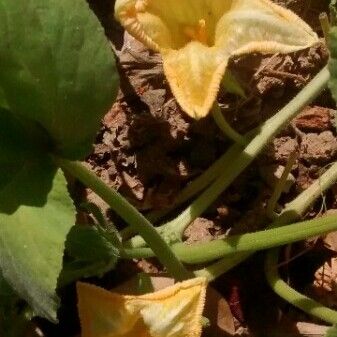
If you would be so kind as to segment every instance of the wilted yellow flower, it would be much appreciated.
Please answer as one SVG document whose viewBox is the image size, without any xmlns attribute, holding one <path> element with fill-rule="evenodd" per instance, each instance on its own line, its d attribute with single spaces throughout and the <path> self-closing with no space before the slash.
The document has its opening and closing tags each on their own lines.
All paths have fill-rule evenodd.
<svg viewBox="0 0 337 337">
<path fill-rule="evenodd" d="M 183 110 L 192 117 L 199 119 L 208 114 L 216 98 L 222 78 L 225 72 L 230 56 L 253 52 L 268 53 L 288 53 L 309 47 L 318 41 L 318 37 L 308 25 L 292 12 L 277 5 L 268 0 L 116 0 L 115 15 L 128 32 L 150 48 L 162 54 L 164 71 L 173 93 Z"/>
<path fill-rule="evenodd" d="M 138 296 L 122 295 L 110 292 L 101 288 L 88 284 L 82 283 L 78 283 L 77 287 L 78 297 L 78 307 L 82 330 L 82 337 L 200 337 L 202 329 L 202 313 L 205 301 L 206 281 L 204 278 L 196 278 L 173 285 L 157 292 Z"/>
</svg>

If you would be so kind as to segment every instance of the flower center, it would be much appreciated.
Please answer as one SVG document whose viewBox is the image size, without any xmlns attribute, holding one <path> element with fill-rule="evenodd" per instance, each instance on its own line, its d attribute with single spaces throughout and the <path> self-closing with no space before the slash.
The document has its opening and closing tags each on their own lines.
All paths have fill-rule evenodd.
<svg viewBox="0 0 337 337">
<path fill-rule="evenodd" d="M 197 25 L 193 26 L 186 26 L 184 29 L 184 34 L 191 40 L 198 41 L 206 45 L 208 44 L 208 37 L 206 23 L 205 19 L 200 19 Z"/>
</svg>

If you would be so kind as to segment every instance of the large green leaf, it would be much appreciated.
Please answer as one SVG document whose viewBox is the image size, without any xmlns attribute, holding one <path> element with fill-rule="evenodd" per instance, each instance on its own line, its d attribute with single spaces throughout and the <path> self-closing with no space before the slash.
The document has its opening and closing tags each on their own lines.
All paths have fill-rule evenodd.
<svg viewBox="0 0 337 337">
<path fill-rule="evenodd" d="M 11 214 L 15 213 L 17 209 L 22 206 L 43 207 L 47 201 L 48 194 L 52 188 L 53 180 L 57 169 L 53 164 L 48 156 L 40 152 L 39 155 L 34 158 L 30 157 L 25 158 L 25 160 L 21 168 L 17 170 L 15 176 L 8 178 L 12 178 L 0 191 L 0 213 Z M 44 220 L 48 221 L 48 217 Z"/>
<path fill-rule="evenodd" d="M 29 312 L 27 312 L 26 308 L 10 286 L 3 277 L 0 270 L 0 336 L 9 337 L 17 337 L 24 336 L 28 326 L 29 322 Z"/>
<path fill-rule="evenodd" d="M 5 94 L 2 88 L 0 86 L 0 110 L 1 108 L 4 109 L 9 109 L 9 107 L 6 99 Z"/>
<path fill-rule="evenodd" d="M 0 166 L 1 170 L 0 181 L 0 268 L 3 272 L 4 277 L 20 296 L 26 300 L 37 314 L 54 321 L 56 320 L 57 298 L 55 290 L 58 278 L 62 268 L 62 260 L 66 236 L 75 221 L 75 213 L 73 205 L 67 191 L 66 182 L 62 173 L 58 172 L 50 157 L 45 150 L 44 133 L 31 121 L 16 118 L 10 111 L 0 110 Z"/>
<path fill-rule="evenodd" d="M 2 187 L 12 180 L 24 164 L 25 159 L 27 155 L 27 136 L 22 126 L 17 119 L 13 117 L 11 113 L 5 110 L 0 110 L 0 165 L 1 169 L 0 180 L 0 191 Z"/>
<path fill-rule="evenodd" d="M 51 161 L 44 149 L 44 135 L 38 127 L 29 121 L 19 120 L 8 111 L 0 109 L 0 166 L 1 170 L 0 181 L 0 212 L 9 213 L 14 213 L 19 206 L 24 205 L 39 207 L 44 205 L 48 194 L 52 186 L 52 181 L 57 169 Z"/>
<path fill-rule="evenodd" d="M 96 276 L 100 277 L 109 271 L 115 268 L 119 255 L 119 250 L 114 241 L 110 241 L 109 234 L 111 234 L 107 231 L 103 233 L 98 228 L 81 225 L 77 225 L 72 228 L 68 235 L 66 243 L 66 250 L 67 256 L 60 276 L 59 283 L 60 286 L 66 285 L 82 278 L 86 278 Z"/>
<path fill-rule="evenodd" d="M 79 260 L 86 261 L 111 260 L 109 259 L 115 258 L 116 260 L 119 253 L 117 248 L 102 235 L 95 227 L 83 226 L 74 226 L 68 235 L 66 243 L 66 251 L 70 256 Z"/>
<path fill-rule="evenodd" d="M 118 84 L 114 56 L 98 20 L 88 6 L 86 0 L 0 0 L 0 83 L 10 110 L 16 114 L 30 118 L 40 123 L 47 131 L 52 139 L 55 151 L 63 156 L 75 159 L 81 158 L 89 151 L 101 118 L 107 111 L 114 101 Z"/>
<path fill-rule="evenodd" d="M 69 230 L 75 221 L 74 208 L 68 195 L 65 179 L 52 162 L 45 150 L 44 134 L 34 122 L 16 118 L 9 110 L 0 110 L 0 167 L 1 171 L 0 180 L 0 269 L 6 279 L 19 295 L 27 301 L 36 313 L 52 320 L 56 320 L 57 298 L 55 291 L 58 277 L 62 268 L 62 261 L 65 239 Z M 17 320 L 16 328 L 20 321 L 25 322 L 23 317 L 13 309 L 13 313 L 7 312 L 7 319 L 2 322 L 2 329 L 11 324 L 12 319 Z M 0 307 L 6 303 L 3 296 L 4 282 L 0 282 Z"/>
<path fill-rule="evenodd" d="M 45 177 L 55 175 L 44 204 L 39 206 L 21 206 L 12 214 L 0 214 L 0 267 L 4 277 L 17 293 L 31 305 L 37 315 L 56 321 L 56 313 L 58 301 L 55 291 L 59 275 L 62 268 L 62 263 L 65 240 L 68 233 L 75 221 L 75 211 L 72 201 L 68 195 L 65 179 L 61 171 L 55 173 L 53 167 L 50 173 L 45 173 Z M 35 179 L 43 170 L 37 171 L 35 166 L 30 173 Z M 30 186 L 24 178 L 22 190 Z M 49 180 L 43 177 L 42 184 L 49 184 Z M 5 203 L 3 190 L 0 203 Z M 49 166 L 43 166 L 47 171 Z M 29 176 L 29 170 L 24 174 Z M 33 205 L 36 200 L 32 197 Z"/>
<path fill-rule="evenodd" d="M 56 169 L 46 151 L 52 149 L 59 155 L 72 158 L 82 158 L 89 150 L 101 118 L 113 102 L 116 94 L 117 78 L 113 54 L 96 17 L 90 10 L 85 0 L 0 0 L 0 109 L 0 170 L 0 268 L 5 279 L 16 292 L 31 305 L 36 314 L 55 321 L 58 301 L 55 290 L 62 264 L 65 239 L 75 220 L 75 210 L 66 188 L 66 182 L 62 173 Z"/>
</svg>

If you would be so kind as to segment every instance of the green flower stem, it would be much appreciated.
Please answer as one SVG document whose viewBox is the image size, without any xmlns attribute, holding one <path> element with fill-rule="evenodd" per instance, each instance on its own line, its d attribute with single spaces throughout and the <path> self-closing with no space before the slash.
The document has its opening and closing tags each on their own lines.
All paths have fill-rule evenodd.
<svg viewBox="0 0 337 337">
<path fill-rule="evenodd" d="M 242 149 L 242 145 L 235 143 L 230 146 L 228 150 L 205 171 L 195 179 L 191 182 L 183 189 L 181 191 L 176 198 L 173 204 L 163 210 L 157 211 L 152 212 L 146 215 L 146 218 L 152 222 L 156 222 L 178 207 L 185 203 L 207 187 L 221 174 L 223 169 L 227 164 L 231 162 L 241 153 Z M 134 233 L 129 226 L 120 232 L 123 240 L 129 239 Z M 245 139 L 250 139 L 257 133 L 259 129 L 257 128 L 249 132 L 244 135 Z"/>
<path fill-rule="evenodd" d="M 266 211 L 267 216 L 271 219 L 275 219 L 275 214 L 274 212 L 278 201 L 283 192 L 286 183 L 289 175 L 291 172 L 293 166 L 296 161 L 297 155 L 296 151 L 294 151 L 290 156 L 285 167 L 280 179 L 277 182 L 271 197 L 270 198 L 267 204 Z"/>
<path fill-rule="evenodd" d="M 141 235 L 156 255 L 159 260 L 176 279 L 179 280 L 190 278 L 192 274 L 186 270 L 186 269 L 176 256 L 167 243 L 163 239 L 148 220 L 140 213 L 119 194 L 108 186 L 92 172 L 79 162 L 75 162 L 64 159 L 54 157 L 55 163 L 63 169 L 81 181 L 86 186 L 90 188 L 99 196 L 119 215 Z"/>
<path fill-rule="evenodd" d="M 293 224 L 281 227 L 274 228 L 262 231 L 240 235 L 234 235 L 225 239 L 191 245 L 187 245 L 183 243 L 174 244 L 171 248 L 181 261 L 190 264 L 206 263 L 223 257 L 227 255 L 229 256 L 243 252 L 248 252 L 267 249 L 274 247 L 283 245 L 319 235 L 333 231 L 337 229 L 337 217 L 333 215 Z M 147 258 L 154 255 L 150 248 L 135 248 L 133 249 L 125 249 L 123 253 L 122 257 L 127 258 Z"/>
<path fill-rule="evenodd" d="M 208 169 L 189 184 L 180 192 L 173 204 L 163 210 L 159 211 L 152 212 L 148 215 L 146 217 L 153 222 L 155 222 L 165 216 L 170 212 L 184 203 L 203 190 L 219 176 L 224 166 L 228 163 L 235 159 L 235 158 L 242 150 L 242 146 L 235 143 L 228 150 L 224 155 L 211 165 Z M 128 239 L 132 234 L 132 229 L 128 227 L 121 231 L 121 235 L 123 239 Z M 144 245 L 144 241 L 140 239 L 140 244 L 135 243 L 135 246 L 140 246 Z M 131 242 L 136 242 L 141 238 L 137 237 L 132 239 L 131 238 Z M 134 245 L 128 243 L 127 247 L 131 247 Z"/>
<path fill-rule="evenodd" d="M 211 112 L 214 120 L 217 125 L 220 129 L 228 138 L 241 145 L 244 146 L 247 144 L 246 138 L 233 129 L 229 124 L 223 115 L 220 107 L 218 103 L 219 102 L 215 102 L 212 108 Z"/>
<path fill-rule="evenodd" d="M 292 202 L 288 203 L 280 215 L 269 227 L 273 228 L 284 225 L 298 220 L 317 199 L 337 181 L 337 163 L 334 163 L 327 171 L 308 188 L 295 198 Z M 206 277 L 211 280 L 212 280 L 231 269 L 242 262 L 254 253 L 254 251 L 250 252 L 237 254 L 236 255 L 222 259 L 205 268 L 195 272 L 196 275 Z"/>
<path fill-rule="evenodd" d="M 206 210 L 249 164 L 259 155 L 266 145 L 286 124 L 290 120 L 304 107 L 317 97 L 327 85 L 330 75 L 326 66 L 315 77 L 301 92 L 273 117 L 263 124 L 258 135 L 254 138 L 238 156 L 235 160 L 223 167 L 222 172 L 214 182 L 184 211 L 174 220 L 162 226 L 159 231 L 168 237 L 176 236 L 176 239 L 180 239 L 186 227 Z M 128 241 L 128 247 L 140 247 L 144 245 L 144 241 L 140 237 L 136 237 Z"/>
<path fill-rule="evenodd" d="M 269 284 L 274 291 L 282 298 L 296 307 L 302 310 L 310 315 L 314 316 L 326 322 L 333 324 L 337 324 L 337 312 L 331 309 L 324 306 L 318 302 L 298 292 L 294 289 L 287 285 L 280 277 L 278 271 L 278 265 L 279 248 L 269 251 L 266 259 L 265 268 L 265 273 Z"/>
<path fill-rule="evenodd" d="M 101 227 L 105 229 L 108 228 L 108 224 L 104 215 L 100 207 L 99 208 L 96 204 L 89 202 L 85 202 L 80 205 L 80 208 L 86 211 L 87 212 L 92 214 L 96 221 Z"/>
<path fill-rule="evenodd" d="M 208 186 L 218 177 L 222 170 L 224 166 L 234 160 L 237 155 L 242 151 L 242 146 L 236 143 L 235 142 L 228 150 L 225 154 L 211 165 L 208 169 L 189 184 L 181 191 L 172 205 L 164 210 L 163 211 L 153 212 L 149 215 L 149 219 L 157 221 L 158 220 L 173 210 L 192 198 Z"/>
<path fill-rule="evenodd" d="M 194 274 L 198 277 L 204 277 L 210 282 L 216 279 L 220 276 L 241 263 L 252 255 L 254 253 L 248 252 L 249 253 L 245 252 L 246 253 L 241 253 L 233 254 L 232 256 L 228 256 L 217 261 L 202 269 L 194 271 Z"/>
<path fill-rule="evenodd" d="M 249 252 L 253 250 L 261 250 L 294 242 L 319 235 L 324 234 L 337 229 L 337 217 L 334 215 L 293 224 L 252 233 L 229 237 L 223 240 L 217 240 L 206 243 L 193 245 L 189 247 L 188 251 L 184 249 L 187 246 L 183 243 L 179 243 L 173 246 L 175 252 L 183 262 L 192 264 L 203 263 L 220 258 L 224 256 L 242 252 Z"/>
<path fill-rule="evenodd" d="M 146 218 L 156 221 L 166 215 L 171 211 L 180 206 L 189 200 L 202 191 L 214 181 L 222 172 L 224 167 L 233 161 L 242 151 L 242 145 L 235 143 L 230 146 L 228 150 L 205 171 L 199 176 L 187 185 L 179 194 L 173 204 L 169 207 L 162 211 L 154 212 L 150 213 Z M 246 142 L 259 132 L 259 127 L 249 132 L 244 135 Z"/>
<path fill-rule="evenodd" d="M 291 202 L 287 204 L 284 210 L 276 220 L 273 224 L 274 227 L 279 226 L 290 221 L 292 221 L 300 218 L 315 201 L 337 181 L 337 161 L 331 165 L 327 171 L 320 176 L 314 183 Z"/>
</svg>

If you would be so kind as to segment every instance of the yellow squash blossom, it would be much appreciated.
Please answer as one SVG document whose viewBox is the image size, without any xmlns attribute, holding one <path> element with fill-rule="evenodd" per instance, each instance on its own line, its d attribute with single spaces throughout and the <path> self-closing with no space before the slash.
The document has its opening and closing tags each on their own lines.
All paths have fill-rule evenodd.
<svg viewBox="0 0 337 337">
<path fill-rule="evenodd" d="M 78 297 L 78 307 L 82 330 L 82 337 L 201 337 L 202 313 L 205 301 L 206 281 L 204 278 L 197 278 L 185 281 L 156 292 L 139 296 L 123 295 L 117 294 L 89 284 L 82 283 L 78 283 L 77 287 Z"/>
<path fill-rule="evenodd" d="M 318 37 L 309 26 L 294 13 L 275 4 L 268 0 L 117 0 L 115 6 L 115 13 L 116 17 L 130 34 L 150 48 L 161 53 L 163 61 L 164 71 L 173 93 L 183 110 L 192 117 L 199 119 L 208 114 L 215 100 L 230 57 L 236 55 L 253 52 L 268 53 L 288 53 L 309 47 L 318 41 Z"/>
</svg>

